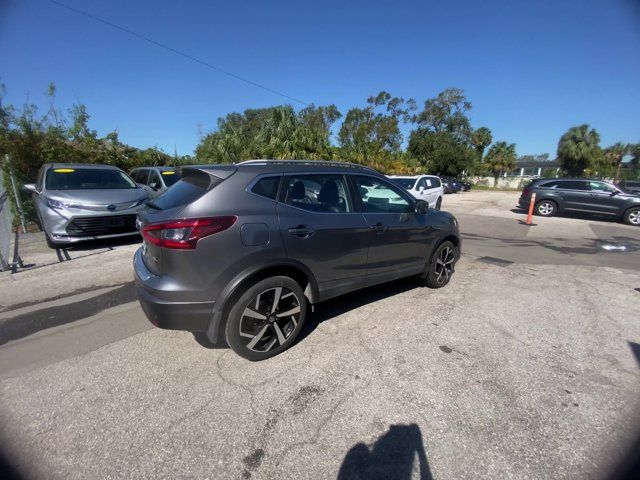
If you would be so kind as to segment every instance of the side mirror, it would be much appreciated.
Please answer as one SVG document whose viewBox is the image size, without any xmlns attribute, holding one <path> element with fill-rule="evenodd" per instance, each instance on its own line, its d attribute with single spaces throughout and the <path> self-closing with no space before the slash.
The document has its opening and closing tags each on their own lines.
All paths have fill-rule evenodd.
<svg viewBox="0 0 640 480">
<path fill-rule="evenodd" d="M 422 214 L 427 213 L 429 206 L 428 202 L 421 200 L 417 200 L 415 206 L 415 210 L 414 210 L 416 214 Z"/>
<path fill-rule="evenodd" d="M 418 192 L 422 192 L 420 193 L 424 192 L 425 188 L 424 186 L 420 186 L 418 190 L 420 191 Z"/>
<path fill-rule="evenodd" d="M 37 192 L 35 184 L 24 184 L 22 188 L 25 192 L 30 192 L 34 193 Z"/>
<path fill-rule="evenodd" d="M 153 182 L 148 186 L 155 191 L 156 190 L 158 190 L 159 186 L 160 185 L 156 182 Z"/>
<path fill-rule="evenodd" d="M 613 196 L 615 196 L 619 194 L 620 192 L 616 190 L 612 191 L 610 195 Z"/>
</svg>

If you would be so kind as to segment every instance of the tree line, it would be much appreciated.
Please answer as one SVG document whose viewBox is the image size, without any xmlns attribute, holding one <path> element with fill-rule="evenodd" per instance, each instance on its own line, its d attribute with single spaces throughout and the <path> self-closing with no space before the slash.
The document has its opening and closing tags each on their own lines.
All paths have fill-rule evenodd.
<svg viewBox="0 0 640 480">
<path fill-rule="evenodd" d="M 143 165 L 164 165 L 228 163 L 257 158 L 331 160 L 349 161 L 369 166 L 387 174 L 414 174 L 426 172 L 443 175 L 497 175 L 514 170 L 517 158 L 516 145 L 504 140 L 494 141 L 491 130 L 485 126 L 473 127 L 469 116 L 472 105 L 461 89 L 449 88 L 420 103 L 411 98 L 396 97 L 385 91 L 369 97 L 360 105 L 349 109 L 344 116 L 335 105 L 317 106 L 313 104 L 296 111 L 290 104 L 230 113 L 218 119 L 215 128 L 200 139 L 193 156 L 171 155 L 156 147 L 141 149 L 123 143 L 115 130 L 102 137 L 89 127 L 90 116 L 85 105 L 77 104 L 64 112 L 55 104 L 56 88 L 52 83 L 46 93 L 48 108 L 41 112 L 34 103 L 28 101 L 20 107 L 3 103 L 6 89 L 0 84 L 0 155 L 9 154 L 14 172 L 21 183 L 33 181 L 41 164 L 49 162 L 67 162 L 111 164 L 126 170 Z M 639 146 L 620 143 L 602 149 L 598 132 L 587 125 L 570 128 L 560 139 L 556 153 L 564 174 L 574 176 L 584 175 L 612 178 L 620 175 L 622 161 L 628 153 L 638 166 Z"/>
</svg>

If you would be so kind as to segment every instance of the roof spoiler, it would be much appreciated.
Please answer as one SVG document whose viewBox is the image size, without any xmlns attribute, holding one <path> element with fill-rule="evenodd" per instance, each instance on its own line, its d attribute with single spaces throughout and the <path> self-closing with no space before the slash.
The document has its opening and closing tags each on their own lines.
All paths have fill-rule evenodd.
<svg viewBox="0 0 640 480">
<path fill-rule="evenodd" d="M 215 177 L 223 181 L 237 171 L 237 167 L 233 165 L 190 165 L 181 167 L 181 175 L 187 174 L 191 171 L 202 172 Z"/>
</svg>

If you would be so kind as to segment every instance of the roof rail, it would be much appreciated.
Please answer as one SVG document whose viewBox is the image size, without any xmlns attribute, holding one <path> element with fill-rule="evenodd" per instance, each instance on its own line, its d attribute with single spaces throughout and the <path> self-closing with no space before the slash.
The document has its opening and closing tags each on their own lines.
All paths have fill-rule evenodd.
<svg viewBox="0 0 640 480">
<path fill-rule="evenodd" d="M 237 165 L 264 165 L 271 164 L 300 165 L 323 166 L 336 166 L 358 168 L 368 170 L 375 170 L 370 167 L 363 165 L 347 162 L 327 160 L 287 160 L 265 159 L 256 159 L 252 160 L 247 160 L 234 164 Z"/>
</svg>

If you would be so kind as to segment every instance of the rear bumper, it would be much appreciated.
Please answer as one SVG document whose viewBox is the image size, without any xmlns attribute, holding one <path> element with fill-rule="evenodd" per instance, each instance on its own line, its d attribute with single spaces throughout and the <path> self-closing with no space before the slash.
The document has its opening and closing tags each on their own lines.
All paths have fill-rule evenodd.
<svg viewBox="0 0 640 480">
<path fill-rule="evenodd" d="M 143 263 L 141 252 L 139 248 L 134 255 L 134 273 L 136 290 L 139 301 L 144 312 L 150 322 L 159 328 L 197 332 L 204 332 L 208 330 L 212 317 L 214 302 L 181 302 L 166 298 L 176 293 L 152 288 L 153 282 L 160 284 L 159 277 L 152 274 Z"/>
</svg>

